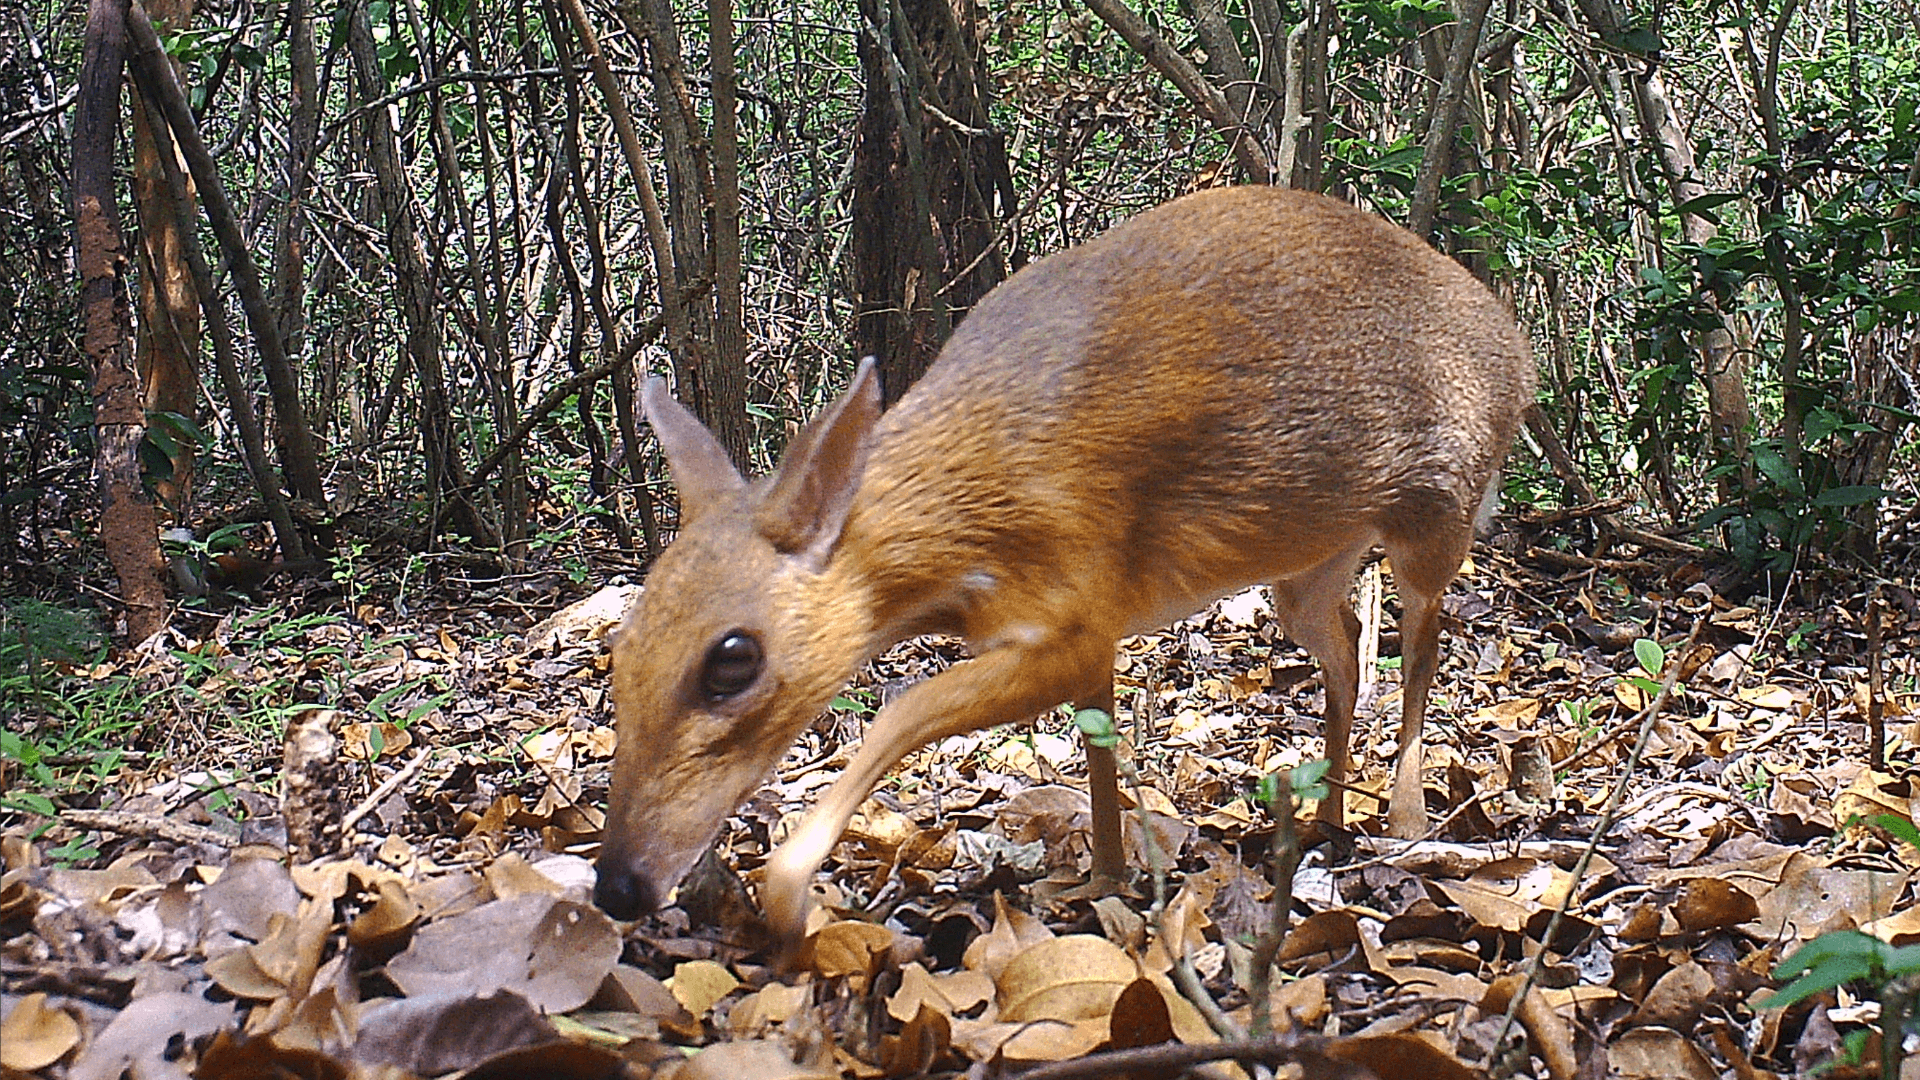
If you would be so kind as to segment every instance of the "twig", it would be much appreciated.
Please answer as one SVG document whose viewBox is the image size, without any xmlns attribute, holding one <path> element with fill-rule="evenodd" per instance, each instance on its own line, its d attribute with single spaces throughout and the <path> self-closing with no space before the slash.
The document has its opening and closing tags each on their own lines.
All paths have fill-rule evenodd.
<svg viewBox="0 0 1920 1080">
<path fill-rule="evenodd" d="M 1670 654 L 1670 666 L 1657 694 L 1643 709 L 1637 741 L 1611 792 L 1580 859 L 1570 873 L 1569 886 L 1546 927 L 1541 939 L 1541 946 L 1529 962 L 1521 982 L 1509 1001 L 1500 1031 L 1489 1047 L 1481 1068 L 1490 1070 L 1506 1041 L 1529 991 L 1543 968 L 1559 927 L 1572 905 L 1599 845 L 1611 828 L 1623 801 L 1625 791 L 1651 738 L 1657 718 L 1678 682 L 1684 663 L 1708 621 L 1708 614 L 1696 617 L 1684 647 Z"/>
<path fill-rule="evenodd" d="M 1292 1062 L 1313 1062 L 1308 1074 L 1323 1079 L 1371 1077 L 1373 1073 L 1327 1056 L 1326 1049 L 1330 1044 L 1326 1038 L 1291 1033 L 1208 1044 L 1184 1044 L 1170 1043 L 1091 1054 L 1078 1058 L 1042 1065 L 1019 1074 L 1020 1080 L 1077 1080 L 1088 1077 L 1111 1077 L 1130 1073 L 1172 1071 L 1212 1061 L 1231 1060 L 1277 1065 Z"/>
<path fill-rule="evenodd" d="M 1884 689 L 1882 678 L 1880 620 L 1880 585 L 1876 581 L 1869 591 L 1866 607 L 1866 643 L 1868 670 L 1868 721 L 1870 745 L 1870 764 L 1873 771 L 1886 772 L 1884 709 L 1883 705 Z"/>
<path fill-rule="evenodd" d="M 364 800 L 349 812 L 343 819 L 341 829 L 342 835 L 349 834 L 360 819 L 368 815 L 397 790 L 424 769 L 427 763 L 438 756 L 433 749 L 422 749 L 415 757 L 380 785 Z"/>
<path fill-rule="evenodd" d="M 1618 574 L 1654 574 L 1661 568 L 1651 561 L 1643 559 L 1622 560 L 1601 558 L 1557 551 L 1549 548 L 1529 547 L 1527 557 L 1531 561 L 1546 563 L 1569 569 L 1587 571 L 1597 570 Z"/>
<path fill-rule="evenodd" d="M 1273 904 L 1269 927 L 1256 944 L 1250 958 L 1252 970 L 1249 994 L 1254 1012 L 1250 1029 L 1256 1037 L 1268 1034 L 1272 1019 L 1271 969 L 1289 931 L 1293 882 L 1302 856 L 1296 824 L 1292 772 L 1286 769 L 1275 777 L 1278 790 L 1269 807 L 1276 819 L 1276 841 L 1271 856 L 1273 871 Z"/>
<path fill-rule="evenodd" d="M 75 809 L 63 811 L 59 819 L 78 828 L 92 829 L 151 839 L 161 839 L 184 844 L 203 844 L 231 848 L 238 846 L 238 839 L 204 826 L 182 822 L 165 817 L 120 811 Z"/>
<path fill-rule="evenodd" d="M 1160 849 L 1142 791 L 1143 782 L 1131 759 L 1120 760 L 1116 754 L 1116 760 L 1132 791 L 1152 877 L 1154 898 L 1151 912 L 1156 931 L 1168 955 L 1174 958 L 1172 977 L 1177 989 L 1199 1012 L 1216 1034 L 1228 1041 L 1243 1038 L 1245 1033 L 1219 1006 L 1205 988 L 1182 944 L 1167 933 L 1166 872 L 1173 862 Z M 1134 712 L 1135 739 L 1150 735 L 1153 724 L 1153 711 L 1157 695 L 1157 680 L 1150 674 Z"/>
</svg>

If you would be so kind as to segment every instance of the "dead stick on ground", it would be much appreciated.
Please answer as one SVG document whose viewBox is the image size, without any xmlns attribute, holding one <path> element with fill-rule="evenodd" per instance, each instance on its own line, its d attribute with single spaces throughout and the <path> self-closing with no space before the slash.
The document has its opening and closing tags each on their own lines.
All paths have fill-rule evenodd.
<svg viewBox="0 0 1920 1080">
<path fill-rule="evenodd" d="M 1669 654 L 1669 667 L 1657 694 L 1644 710 L 1637 740 L 1612 790 L 1585 849 L 1570 875 L 1570 885 L 1543 932 L 1540 947 L 1527 966 L 1523 979 L 1509 1002 L 1499 1034 L 1490 1046 L 1481 1068 L 1490 1070 L 1506 1041 L 1524 1000 L 1543 967 L 1558 929 L 1571 906 L 1600 843 L 1609 831 L 1624 798 L 1625 791 L 1651 738 L 1655 722 L 1677 683 L 1686 658 L 1691 652 L 1707 622 L 1709 612 L 1696 617 L 1684 647 Z"/>
<path fill-rule="evenodd" d="M 176 821 L 170 818 L 119 811 L 75 809 L 60 813 L 60 820 L 77 827 L 151 839 L 160 839 L 187 844 L 206 844 L 229 848 L 237 846 L 238 839 L 204 826 Z"/>
<path fill-rule="evenodd" d="M 1231 1060 L 1277 1065 L 1292 1062 L 1311 1063 L 1307 1074 L 1323 1080 L 1370 1077 L 1374 1074 L 1355 1065 L 1336 1060 L 1325 1053 L 1330 1041 L 1323 1037 L 1292 1033 L 1206 1044 L 1167 1043 L 1099 1053 L 1039 1066 L 1019 1074 L 1020 1080 L 1078 1080 L 1095 1077 L 1105 1078 L 1137 1072 L 1169 1072 L 1212 1061 Z"/>
<path fill-rule="evenodd" d="M 423 749 L 415 757 L 378 787 L 364 800 L 346 815 L 341 826 L 342 836 L 349 834 L 360 819 L 368 815 L 397 790 L 424 769 L 425 765 L 437 756 L 431 749 Z"/>
</svg>

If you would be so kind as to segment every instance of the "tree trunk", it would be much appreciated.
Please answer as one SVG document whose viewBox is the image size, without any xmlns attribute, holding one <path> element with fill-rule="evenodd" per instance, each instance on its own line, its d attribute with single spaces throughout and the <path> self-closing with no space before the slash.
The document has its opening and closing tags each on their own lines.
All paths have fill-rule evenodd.
<svg viewBox="0 0 1920 1080">
<path fill-rule="evenodd" d="M 174 414 L 191 423 L 196 421 L 200 399 L 198 369 L 201 333 L 200 298 L 191 272 L 181 252 L 185 244 L 156 144 L 154 126 L 167 123 L 158 107 L 136 93 L 133 98 L 134 163 L 133 190 L 139 225 L 140 254 L 136 356 L 149 422 L 178 428 L 156 414 Z M 179 524 L 190 524 L 189 512 L 198 447 L 187 431 L 173 430 L 170 476 L 155 478 L 154 489 Z M 175 28 L 185 28 L 192 15 L 192 0 L 155 0 L 151 14 Z"/>
<path fill-rule="evenodd" d="M 975 12 L 969 0 L 959 0 L 959 13 L 945 0 L 862 0 L 863 27 L 857 43 L 864 78 L 863 111 L 854 151 L 852 252 L 856 317 L 852 340 L 858 354 L 877 357 L 886 403 L 896 401 L 928 368 L 955 323 L 1007 274 L 1003 222 L 1015 211 L 1004 137 L 989 126 L 989 100 L 978 62 Z"/>
<path fill-rule="evenodd" d="M 139 449 L 145 434 L 145 412 L 132 353 L 131 317 L 126 282 L 127 260 L 120 230 L 113 171 L 120 114 L 120 85 L 127 55 L 126 0 L 90 0 L 73 136 L 73 172 L 76 264 L 79 272 L 84 351 L 92 363 L 96 477 L 99 485 L 101 541 L 119 580 L 129 641 L 139 644 L 167 627 L 167 614 L 155 512 L 141 477 Z"/>
<path fill-rule="evenodd" d="M 1408 229 L 1431 242 L 1437 213 L 1440 188 L 1452 165 L 1452 155 L 1460 123 L 1460 116 L 1491 0 L 1465 0 L 1465 6 L 1454 29 L 1452 43 L 1426 135 L 1423 158 L 1416 176 L 1409 212 Z"/>
<path fill-rule="evenodd" d="M 136 50 L 134 60 L 149 100 L 158 102 L 196 185 L 209 223 L 224 251 L 262 362 L 274 403 L 283 469 L 294 494 L 320 509 L 325 505 L 316 452 L 299 393 L 297 379 L 283 349 L 276 322 L 269 311 L 258 268 L 206 146 L 155 33 L 142 8 L 133 6 L 127 20 Z"/>
<path fill-rule="evenodd" d="M 746 471 L 750 465 L 753 430 L 746 408 L 746 373 L 740 363 L 724 363 L 717 350 L 716 310 L 707 285 L 716 287 L 714 229 L 707 216 L 714 199 L 714 183 L 707 139 L 702 139 L 684 68 L 683 52 L 670 0 L 627 0 L 619 7 L 630 31 L 647 41 L 667 178 L 667 218 L 670 225 L 673 266 L 662 274 L 662 303 L 685 304 L 689 332 L 677 359 L 680 393 L 721 442 L 738 468 Z"/>
<path fill-rule="evenodd" d="M 1159 35 L 1122 0 L 1086 0 L 1088 7 L 1119 34 L 1153 67 L 1167 77 L 1210 123 L 1230 142 L 1233 154 L 1245 180 L 1254 183 L 1272 183 L 1273 169 L 1258 142 L 1243 130 L 1225 95 L 1205 79 L 1181 53 Z"/>
<path fill-rule="evenodd" d="M 1625 65 L 1639 122 L 1646 138 L 1654 147 L 1673 202 L 1678 208 L 1707 192 L 1697 171 L 1692 148 L 1664 86 L 1658 67 L 1650 60 L 1636 59 Z M 1701 372 L 1708 394 L 1712 441 L 1720 454 L 1728 460 L 1745 464 L 1751 413 L 1746 387 L 1744 361 L 1724 325 L 1703 333 L 1697 345 L 1701 358 Z M 1577 0 L 1584 15 L 1602 39 L 1622 49 L 1627 27 L 1625 14 L 1615 0 Z M 1697 213 L 1680 213 L 1683 235 L 1690 244 L 1703 245 L 1714 239 L 1718 228 L 1712 220 Z M 1709 293 L 1704 301 L 1718 314 L 1718 303 Z M 1743 486 L 1751 486 L 1741 472 Z"/>
<path fill-rule="evenodd" d="M 431 496 L 445 500 L 455 530 L 489 548 L 498 542 L 496 533 L 471 501 L 469 479 L 460 456 L 444 374 L 440 334 L 429 269 L 414 220 L 412 188 L 400 164 L 396 137 L 386 108 L 369 109 L 365 117 L 371 137 L 367 141 L 367 154 L 379 189 L 389 255 L 402 317 L 406 326 L 405 355 L 419 382 L 420 398 L 416 405 Z M 365 0 L 356 0 L 349 14 L 348 43 L 363 101 L 372 101 L 387 93 L 378 62 Z"/>
</svg>

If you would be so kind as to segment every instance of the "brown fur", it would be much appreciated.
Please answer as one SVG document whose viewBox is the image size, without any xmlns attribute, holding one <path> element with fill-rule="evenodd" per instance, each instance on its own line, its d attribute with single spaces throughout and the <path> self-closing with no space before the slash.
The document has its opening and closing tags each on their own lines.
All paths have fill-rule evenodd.
<svg viewBox="0 0 1920 1080">
<path fill-rule="evenodd" d="M 806 429 L 774 476 L 748 485 L 732 474 L 713 439 L 655 384 L 646 405 L 674 469 L 688 516 L 679 540 L 660 558 L 615 647 L 614 681 L 620 743 L 597 897 L 620 915 L 660 902 L 719 827 L 860 665 L 893 642 L 928 631 L 964 635 L 976 657 L 914 687 L 881 710 L 851 767 L 769 865 L 763 900 L 780 930 L 798 929 L 810 875 L 873 784 L 907 751 L 951 734 L 1031 717 L 1063 701 L 1107 701 L 1117 639 L 1165 624 L 1247 584 L 1270 582 L 1286 629 L 1326 667 L 1329 757 L 1342 774 L 1357 682 L 1357 623 L 1345 600 L 1355 566 L 1375 542 L 1387 548 L 1405 607 L 1405 718 L 1389 823 L 1400 836 L 1424 830 L 1418 728 L 1437 658 L 1438 598 L 1467 553 L 1475 514 L 1534 392 L 1530 349 L 1500 304 L 1464 270 L 1400 228 L 1329 198 L 1278 189 L 1241 187 L 1191 194 L 1024 270 L 979 303 L 924 378 L 884 417 L 868 365 L 842 400 Z M 762 643 L 766 668 L 751 688 L 721 702 L 699 692 L 703 660 L 716 640 L 737 629 Z"/>
</svg>

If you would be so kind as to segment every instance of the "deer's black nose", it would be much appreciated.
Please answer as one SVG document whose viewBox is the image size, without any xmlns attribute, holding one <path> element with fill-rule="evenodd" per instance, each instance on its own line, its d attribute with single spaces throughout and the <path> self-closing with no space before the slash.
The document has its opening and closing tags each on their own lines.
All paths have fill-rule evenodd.
<svg viewBox="0 0 1920 1080">
<path fill-rule="evenodd" d="M 594 899 L 595 905 L 614 918 L 625 922 L 657 909 L 658 900 L 651 882 L 627 867 L 603 859 L 598 863 Z"/>
</svg>

